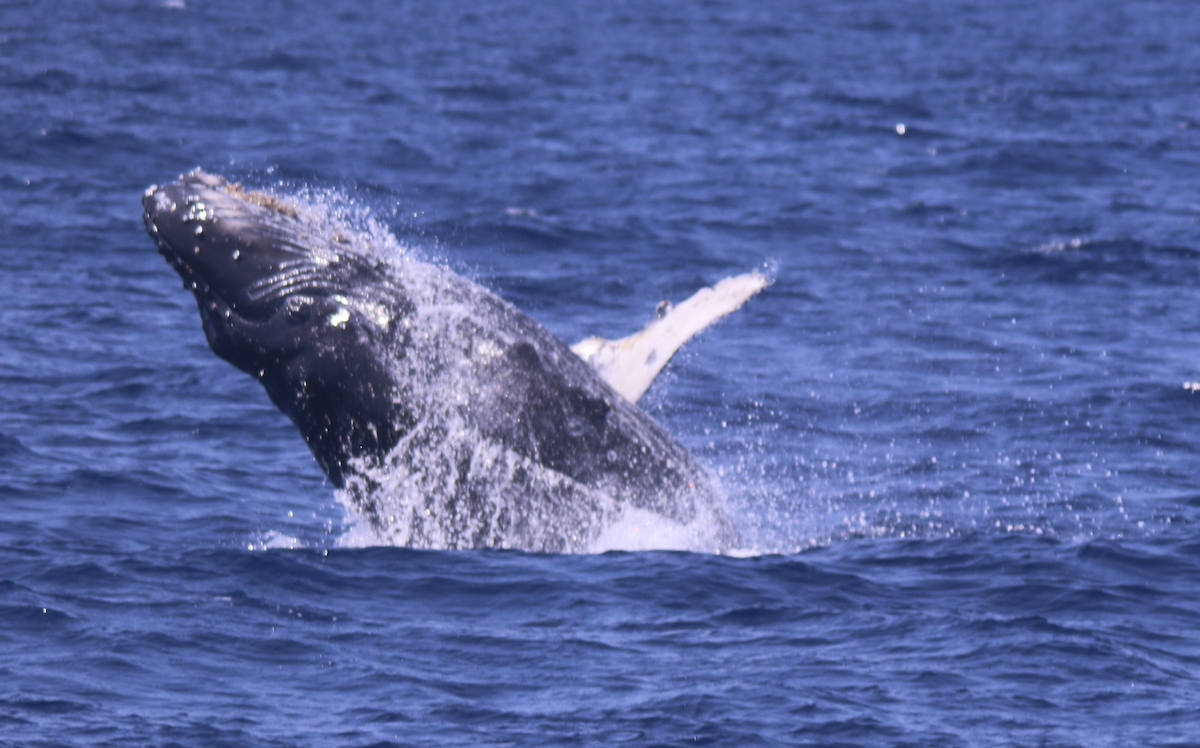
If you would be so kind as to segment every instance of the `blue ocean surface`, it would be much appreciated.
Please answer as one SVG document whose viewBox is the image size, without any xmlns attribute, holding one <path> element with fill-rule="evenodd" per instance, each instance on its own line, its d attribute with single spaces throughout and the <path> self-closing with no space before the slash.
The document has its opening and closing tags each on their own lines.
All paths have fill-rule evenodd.
<svg viewBox="0 0 1200 748">
<path fill-rule="evenodd" d="M 0 746 L 684 746 L 1198 746 L 1200 735 L 1200 396 L 1187 384 L 1200 380 L 1200 8 L 1193 0 L 961 0 L 433 2 L 110 1 L 0 3 Z M 254 381 L 210 352 L 192 299 L 144 232 L 141 193 L 197 166 L 284 196 L 323 195 L 376 217 L 404 246 L 493 290 L 567 341 L 636 332 L 664 299 L 678 301 L 726 276 L 766 268 L 775 284 L 682 350 L 641 404 L 719 477 L 746 548 L 734 556 L 645 549 L 574 555 L 381 547 L 351 541 L 355 522 L 291 425 Z"/>
</svg>

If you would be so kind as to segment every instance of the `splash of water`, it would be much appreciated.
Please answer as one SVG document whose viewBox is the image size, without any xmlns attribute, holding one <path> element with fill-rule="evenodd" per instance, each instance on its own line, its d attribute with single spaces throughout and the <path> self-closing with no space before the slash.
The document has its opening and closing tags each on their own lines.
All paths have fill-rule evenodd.
<svg viewBox="0 0 1200 748">
<path fill-rule="evenodd" d="M 496 420 L 514 417 L 504 411 L 511 371 L 498 366 L 505 355 L 523 343 L 535 325 L 495 296 L 403 245 L 368 209 L 334 190 L 301 189 L 293 195 L 281 195 L 315 239 L 376 260 L 385 282 L 356 289 L 354 297 L 338 301 L 396 333 L 396 350 L 390 361 L 398 388 L 396 396 L 417 419 L 387 456 L 357 457 L 337 497 L 352 516 L 351 528 L 339 541 L 344 546 L 391 545 L 434 549 L 505 548 L 570 553 L 658 549 L 720 552 L 733 534 L 717 481 L 696 465 L 699 475 L 681 490 L 663 489 L 663 495 L 630 497 L 629 490 L 608 479 L 583 483 L 534 459 L 495 435 Z M 619 428 L 621 412 L 613 411 L 606 417 Z M 559 355 L 555 350 L 543 349 L 542 356 Z M 609 451 L 610 464 L 619 458 Z"/>
</svg>

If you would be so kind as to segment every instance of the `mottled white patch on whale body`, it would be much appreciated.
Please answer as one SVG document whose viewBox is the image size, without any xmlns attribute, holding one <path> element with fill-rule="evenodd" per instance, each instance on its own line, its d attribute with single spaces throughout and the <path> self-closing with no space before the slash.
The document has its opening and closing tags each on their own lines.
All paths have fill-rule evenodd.
<svg viewBox="0 0 1200 748">
<path fill-rule="evenodd" d="M 350 320 L 350 313 L 346 308 L 342 308 L 330 316 L 329 321 L 330 325 L 336 327 L 340 327 Z"/>
</svg>

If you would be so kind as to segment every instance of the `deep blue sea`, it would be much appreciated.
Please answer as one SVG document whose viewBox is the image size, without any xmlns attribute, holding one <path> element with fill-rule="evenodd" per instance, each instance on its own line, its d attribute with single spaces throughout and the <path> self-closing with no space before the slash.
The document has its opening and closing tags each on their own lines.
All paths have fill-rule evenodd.
<svg viewBox="0 0 1200 748">
<path fill-rule="evenodd" d="M 110 1 L 0 3 L 0 746 L 1200 746 L 1200 396 L 1184 385 L 1200 379 L 1200 5 L 1192 0 L 960 0 L 431 2 Z M 255 382 L 210 352 L 193 302 L 142 227 L 141 192 L 197 167 L 283 194 L 332 194 L 382 220 L 402 244 L 496 291 L 567 341 L 636 332 L 665 298 L 677 301 L 726 276 L 767 267 L 775 284 L 683 349 L 642 405 L 719 476 L 749 551 L 736 557 L 662 551 L 569 555 L 365 547 L 346 540 L 354 523 L 297 432 Z"/>
</svg>

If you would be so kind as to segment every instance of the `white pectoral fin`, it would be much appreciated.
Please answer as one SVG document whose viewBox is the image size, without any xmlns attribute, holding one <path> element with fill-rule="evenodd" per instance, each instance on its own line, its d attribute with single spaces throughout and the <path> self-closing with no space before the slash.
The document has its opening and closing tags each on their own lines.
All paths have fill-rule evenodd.
<svg viewBox="0 0 1200 748">
<path fill-rule="evenodd" d="M 630 402 L 635 403 L 643 396 L 666 364 L 687 341 L 718 320 L 739 308 L 772 281 L 758 271 L 722 280 L 713 287 L 702 289 L 685 301 L 673 307 L 665 303 L 659 307 L 659 316 L 639 333 L 614 341 L 595 337 L 579 342 L 571 350 L 593 367 L 605 382 Z"/>
</svg>

